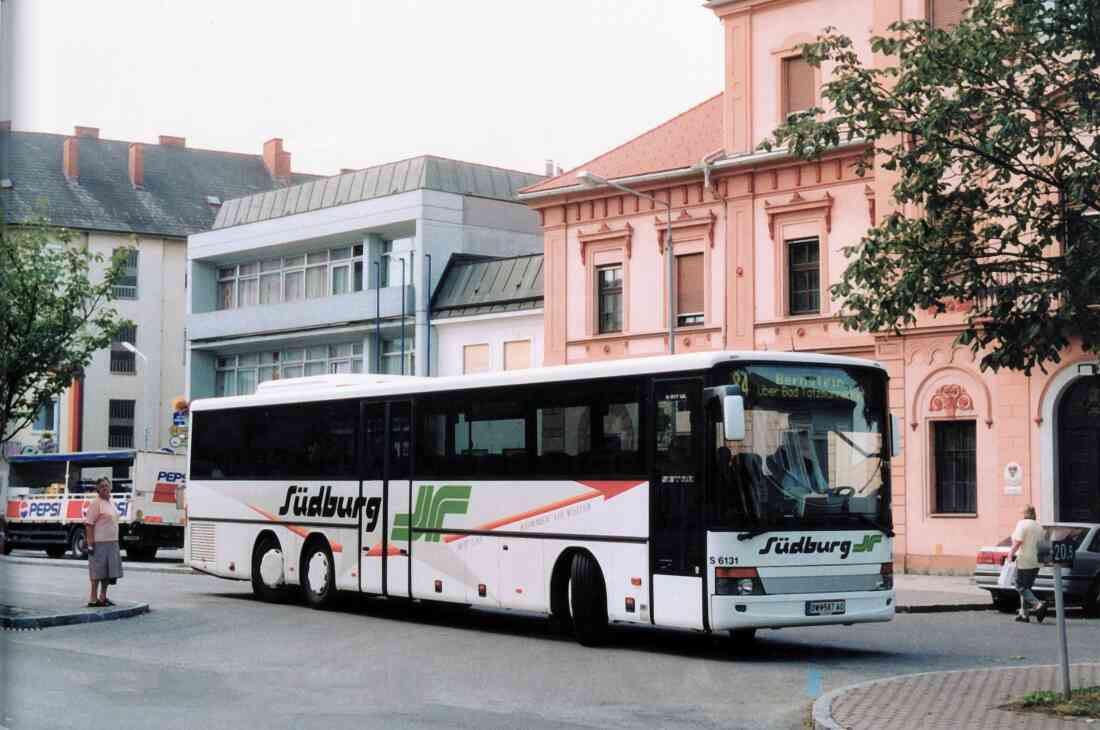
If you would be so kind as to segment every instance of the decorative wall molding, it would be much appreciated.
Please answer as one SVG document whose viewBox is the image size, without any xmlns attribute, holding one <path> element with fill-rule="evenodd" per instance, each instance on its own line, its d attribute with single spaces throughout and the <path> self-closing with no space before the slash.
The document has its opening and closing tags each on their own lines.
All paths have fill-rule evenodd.
<svg viewBox="0 0 1100 730">
<path fill-rule="evenodd" d="M 876 222 L 876 203 L 875 190 L 869 185 L 865 185 L 864 193 L 867 203 L 870 226 L 874 226 Z"/>
<path fill-rule="evenodd" d="M 714 232 L 717 216 L 713 210 L 707 210 L 704 215 L 696 217 L 691 215 L 687 210 L 683 210 L 672 222 L 672 233 L 674 240 L 692 240 L 698 238 L 706 238 L 709 248 L 714 248 Z M 658 238 L 658 252 L 663 255 L 665 247 L 665 238 L 667 231 L 667 220 L 657 216 L 655 222 Z"/>
<path fill-rule="evenodd" d="M 955 384 L 944 384 L 932 394 L 929 403 L 929 411 L 935 413 L 943 413 L 952 419 L 958 411 L 972 411 L 974 407 L 973 399 L 962 385 Z"/>
<path fill-rule="evenodd" d="M 600 225 L 597 230 L 587 233 L 578 231 L 579 251 L 582 265 L 586 263 L 588 245 L 601 242 L 623 239 L 623 246 L 625 250 L 625 254 L 628 259 L 631 257 L 632 247 L 633 228 L 629 222 L 626 222 L 623 229 L 613 229 L 605 223 Z"/>
<path fill-rule="evenodd" d="M 786 202 L 777 202 L 765 201 L 765 211 L 768 217 L 769 236 L 775 242 L 775 222 L 776 216 L 794 213 L 823 210 L 826 227 L 826 232 L 831 232 L 831 213 L 834 199 L 827 191 L 821 199 L 810 199 L 802 197 L 796 190 Z"/>
</svg>

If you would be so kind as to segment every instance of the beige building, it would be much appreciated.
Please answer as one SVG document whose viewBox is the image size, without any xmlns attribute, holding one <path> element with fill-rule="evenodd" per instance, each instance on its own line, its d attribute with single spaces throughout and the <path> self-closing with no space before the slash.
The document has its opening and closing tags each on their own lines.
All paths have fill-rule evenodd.
<svg viewBox="0 0 1100 730">
<path fill-rule="evenodd" d="M 11 225 L 43 212 L 53 224 L 76 231 L 79 239 L 108 261 L 117 248 L 130 248 L 126 279 L 115 289 L 115 307 L 122 317 L 135 323 L 110 348 L 96 353 L 83 378 L 36 415 L 34 423 L 4 446 L 4 457 L 19 453 L 137 448 L 157 449 L 172 446 L 172 400 L 184 395 L 185 329 L 187 274 L 187 235 L 210 228 L 224 199 L 285 187 L 314 178 L 290 173 L 290 156 L 279 139 L 270 140 L 257 155 L 190 149 L 182 137 L 161 136 L 155 145 L 103 139 L 96 128 L 76 127 L 72 136 L 10 130 L 10 123 L 0 123 L 0 203 Z M 0 487 L 6 482 L 6 467 L 0 457 Z M 138 355 L 123 346 L 124 341 L 133 344 Z"/>
</svg>

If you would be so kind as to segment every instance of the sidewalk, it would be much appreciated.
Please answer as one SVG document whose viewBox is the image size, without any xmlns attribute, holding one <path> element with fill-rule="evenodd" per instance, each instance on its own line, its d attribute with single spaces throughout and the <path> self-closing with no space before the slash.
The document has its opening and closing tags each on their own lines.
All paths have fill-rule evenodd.
<svg viewBox="0 0 1100 730">
<path fill-rule="evenodd" d="M 0 627 L 7 629 L 38 629 L 55 626 L 114 620 L 135 616 L 149 611 L 149 605 L 143 603 L 119 602 L 115 606 L 100 608 L 87 608 L 83 598 L 76 598 L 71 595 L 40 593 L 6 590 L 0 605 Z"/>
<path fill-rule="evenodd" d="M 0 563 L 57 567 L 76 568 L 87 571 L 87 561 L 69 556 L 63 558 L 55 559 L 40 557 L 33 552 L 17 550 L 7 556 L 0 556 Z M 191 568 L 182 562 L 173 562 L 159 558 L 153 562 L 141 562 L 124 559 L 123 564 L 126 571 L 174 574 L 193 574 Z"/>
<path fill-rule="evenodd" d="M 1061 686 L 1057 666 L 1031 666 L 917 674 L 876 681 L 840 689 L 819 698 L 813 705 L 813 730 L 883 730 L 919 728 L 923 730 L 1017 730 L 1054 730 L 1088 727 L 1089 721 L 1081 719 L 1062 719 L 1036 713 L 999 709 L 1002 705 L 1031 691 L 1056 690 Z M 1100 664 L 1076 664 L 1071 666 L 1071 682 L 1074 687 L 1100 686 Z"/>
<path fill-rule="evenodd" d="M 894 577 L 896 594 L 897 612 L 902 613 L 928 613 L 958 611 L 989 610 L 993 608 L 990 596 L 988 592 L 975 586 L 969 576 L 942 576 L 907 574 L 899 574 Z"/>
</svg>

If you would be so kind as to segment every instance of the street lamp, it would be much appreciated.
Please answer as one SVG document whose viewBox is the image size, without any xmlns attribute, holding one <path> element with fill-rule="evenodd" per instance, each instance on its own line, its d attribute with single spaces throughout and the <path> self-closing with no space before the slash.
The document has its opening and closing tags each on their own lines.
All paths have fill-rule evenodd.
<svg viewBox="0 0 1100 730">
<path fill-rule="evenodd" d="M 675 312 L 673 292 L 672 213 L 671 200 L 663 201 L 652 195 L 631 188 L 623 184 L 612 181 L 586 170 L 582 170 L 575 175 L 577 179 L 583 187 L 591 189 L 601 186 L 608 186 L 666 207 L 667 212 L 665 250 L 668 306 L 667 317 L 667 324 L 669 348 L 669 354 L 675 354 L 674 336 Z"/>
<path fill-rule="evenodd" d="M 146 414 L 144 428 L 144 447 L 147 451 L 150 447 L 150 439 L 153 416 L 151 412 L 153 409 L 152 399 L 149 392 L 152 373 L 147 373 L 144 380 L 145 400 L 146 405 L 145 408 Z M 123 348 L 141 358 L 144 362 L 148 363 L 148 358 L 130 342 L 123 341 L 121 344 Z"/>
</svg>

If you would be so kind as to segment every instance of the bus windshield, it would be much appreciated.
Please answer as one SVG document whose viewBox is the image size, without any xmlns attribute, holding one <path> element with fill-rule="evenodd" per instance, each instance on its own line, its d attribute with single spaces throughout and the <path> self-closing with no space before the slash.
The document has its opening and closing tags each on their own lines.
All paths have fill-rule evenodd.
<svg viewBox="0 0 1100 730">
<path fill-rule="evenodd" d="M 839 529 L 874 526 L 889 531 L 889 468 L 886 450 L 886 375 L 870 369 L 804 365 L 759 365 L 733 367 L 724 382 L 739 386 L 745 402 L 745 439 L 738 441 L 725 441 L 720 414 L 710 420 L 714 440 L 710 508 L 711 523 L 718 528 L 760 530 L 783 529 Z"/>
</svg>

